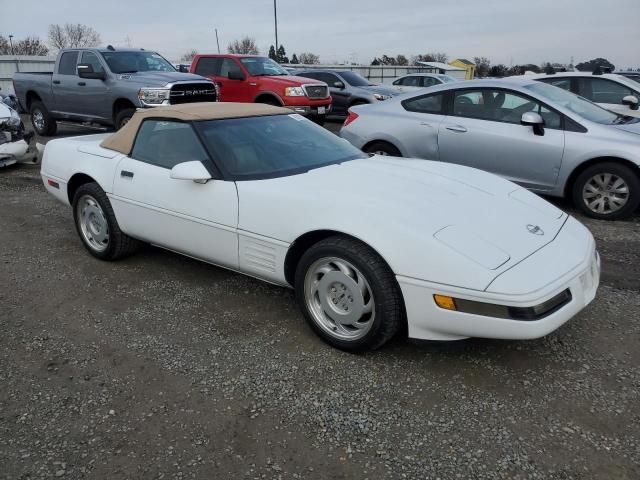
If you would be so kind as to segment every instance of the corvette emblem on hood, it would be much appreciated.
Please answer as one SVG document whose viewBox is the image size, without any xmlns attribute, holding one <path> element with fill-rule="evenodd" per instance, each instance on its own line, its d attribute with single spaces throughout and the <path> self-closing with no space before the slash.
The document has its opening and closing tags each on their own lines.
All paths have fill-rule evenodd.
<svg viewBox="0 0 640 480">
<path fill-rule="evenodd" d="M 527 227 L 526 227 L 529 232 L 533 234 L 542 236 L 544 233 L 543 229 L 537 225 L 528 224 Z"/>
</svg>

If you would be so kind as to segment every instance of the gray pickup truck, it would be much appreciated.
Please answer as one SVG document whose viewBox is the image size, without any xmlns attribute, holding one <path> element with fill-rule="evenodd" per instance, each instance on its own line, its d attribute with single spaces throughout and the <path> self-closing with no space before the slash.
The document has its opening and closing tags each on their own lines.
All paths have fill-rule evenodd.
<svg viewBox="0 0 640 480">
<path fill-rule="evenodd" d="M 56 134 L 57 121 L 99 125 L 119 128 L 127 122 L 137 109 L 172 104 L 212 101 L 217 101 L 217 90 L 214 82 L 198 75 L 178 72 L 167 60 L 157 53 L 151 51 L 127 49 L 116 49 L 110 46 L 104 49 L 63 49 L 58 55 L 53 72 L 15 73 L 13 79 L 14 89 L 21 107 L 31 115 L 32 125 L 38 134 L 49 136 Z"/>
</svg>

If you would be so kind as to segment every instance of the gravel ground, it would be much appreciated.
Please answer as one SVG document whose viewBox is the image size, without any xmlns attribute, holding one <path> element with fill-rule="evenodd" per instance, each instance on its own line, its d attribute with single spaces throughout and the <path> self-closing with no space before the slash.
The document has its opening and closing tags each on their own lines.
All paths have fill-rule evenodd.
<svg viewBox="0 0 640 480">
<path fill-rule="evenodd" d="M 294 303 L 292 292 L 149 246 L 127 260 L 106 264 L 87 255 L 74 231 L 70 209 L 55 202 L 41 187 L 37 168 L 20 166 L 0 171 L 0 385 L 0 478 L 136 478 L 413 479 L 640 478 L 640 285 L 640 216 L 625 222 L 608 223 L 582 219 L 595 234 L 603 260 L 602 284 L 596 300 L 573 320 L 547 338 L 525 342 L 474 340 L 447 344 L 415 343 L 399 338 L 378 352 L 355 356 L 327 347 L 306 327 Z"/>
</svg>

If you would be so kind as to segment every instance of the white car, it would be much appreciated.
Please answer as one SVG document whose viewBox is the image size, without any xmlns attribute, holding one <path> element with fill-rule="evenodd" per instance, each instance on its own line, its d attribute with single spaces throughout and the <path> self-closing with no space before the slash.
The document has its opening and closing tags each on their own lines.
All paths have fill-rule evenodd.
<svg viewBox="0 0 640 480">
<path fill-rule="evenodd" d="M 85 248 L 98 259 L 113 260 L 131 253 L 143 241 L 282 286 L 295 288 L 297 300 L 310 326 L 329 344 L 350 351 L 378 348 L 407 324 L 410 338 L 448 341 L 474 336 L 524 340 L 546 335 L 573 317 L 594 298 L 599 280 L 599 260 L 592 234 L 579 222 L 528 191 L 494 175 L 471 168 L 421 160 L 369 156 L 290 110 L 266 105 L 224 103 L 175 105 L 138 112 L 124 128 L 110 136 L 100 135 L 52 140 L 46 147 L 41 172 L 46 190 L 72 208 L 76 227 Z"/>
<path fill-rule="evenodd" d="M 525 77 L 546 83 L 572 92 L 618 114 L 627 116 L 640 117 L 639 101 L 640 97 L 640 83 L 619 74 L 594 74 L 587 72 L 559 72 L 555 74 L 543 74 L 529 75 Z"/>
<path fill-rule="evenodd" d="M 416 73 L 412 74 L 408 74 L 397 78 L 392 82 L 392 86 L 399 87 L 403 91 L 407 92 L 442 84 L 455 82 L 459 80 L 448 75 L 444 74 Z"/>
</svg>

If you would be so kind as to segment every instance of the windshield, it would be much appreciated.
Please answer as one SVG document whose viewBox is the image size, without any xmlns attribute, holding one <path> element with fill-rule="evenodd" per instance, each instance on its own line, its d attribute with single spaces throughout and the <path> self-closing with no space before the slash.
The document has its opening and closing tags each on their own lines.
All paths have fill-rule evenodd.
<svg viewBox="0 0 640 480">
<path fill-rule="evenodd" d="M 350 85 L 356 87 L 370 86 L 372 85 L 368 80 L 356 73 L 349 71 L 340 72 L 340 76 Z"/>
<path fill-rule="evenodd" d="M 100 52 L 107 63 L 111 71 L 117 74 L 153 71 L 168 72 L 176 72 L 175 68 L 159 54 L 154 52 L 140 51 L 127 51 L 119 52 L 116 51 L 112 52 Z"/>
<path fill-rule="evenodd" d="M 529 90 L 545 97 L 552 102 L 567 109 L 588 120 L 602 124 L 612 124 L 619 123 L 623 117 L 604 109 L 584 98 L 567 91 L 561 88 L 555 87 L 541 82 L 537 82 L 523 87 Z"/>
<path fill-rule="evenodd" d="M 458 81 L 455 78 L 448 75 L 442 74 L 437 74 L 439 75 L 435 75 L 444 83 L 449 83 Z"/>
<path fill-rule="evenodd" d="M 207 147 L 226 172 L 240 180 L 270 177 L 278 177 L 305 172 L 311 169 L 359 158 L 368 158 L 365 154 L 342 139 L 297 114 L 280 115 L 205 121 L 195 123 Z"/>
<path fill-rule="evenodd" d="M 245 57 L 239 59 L 243 65 L 248 71 L 251 76 L 273 76 L 290 75 L 287 71 L 277 63 L 269 58 L 263 57 Z"/>
</svg>

